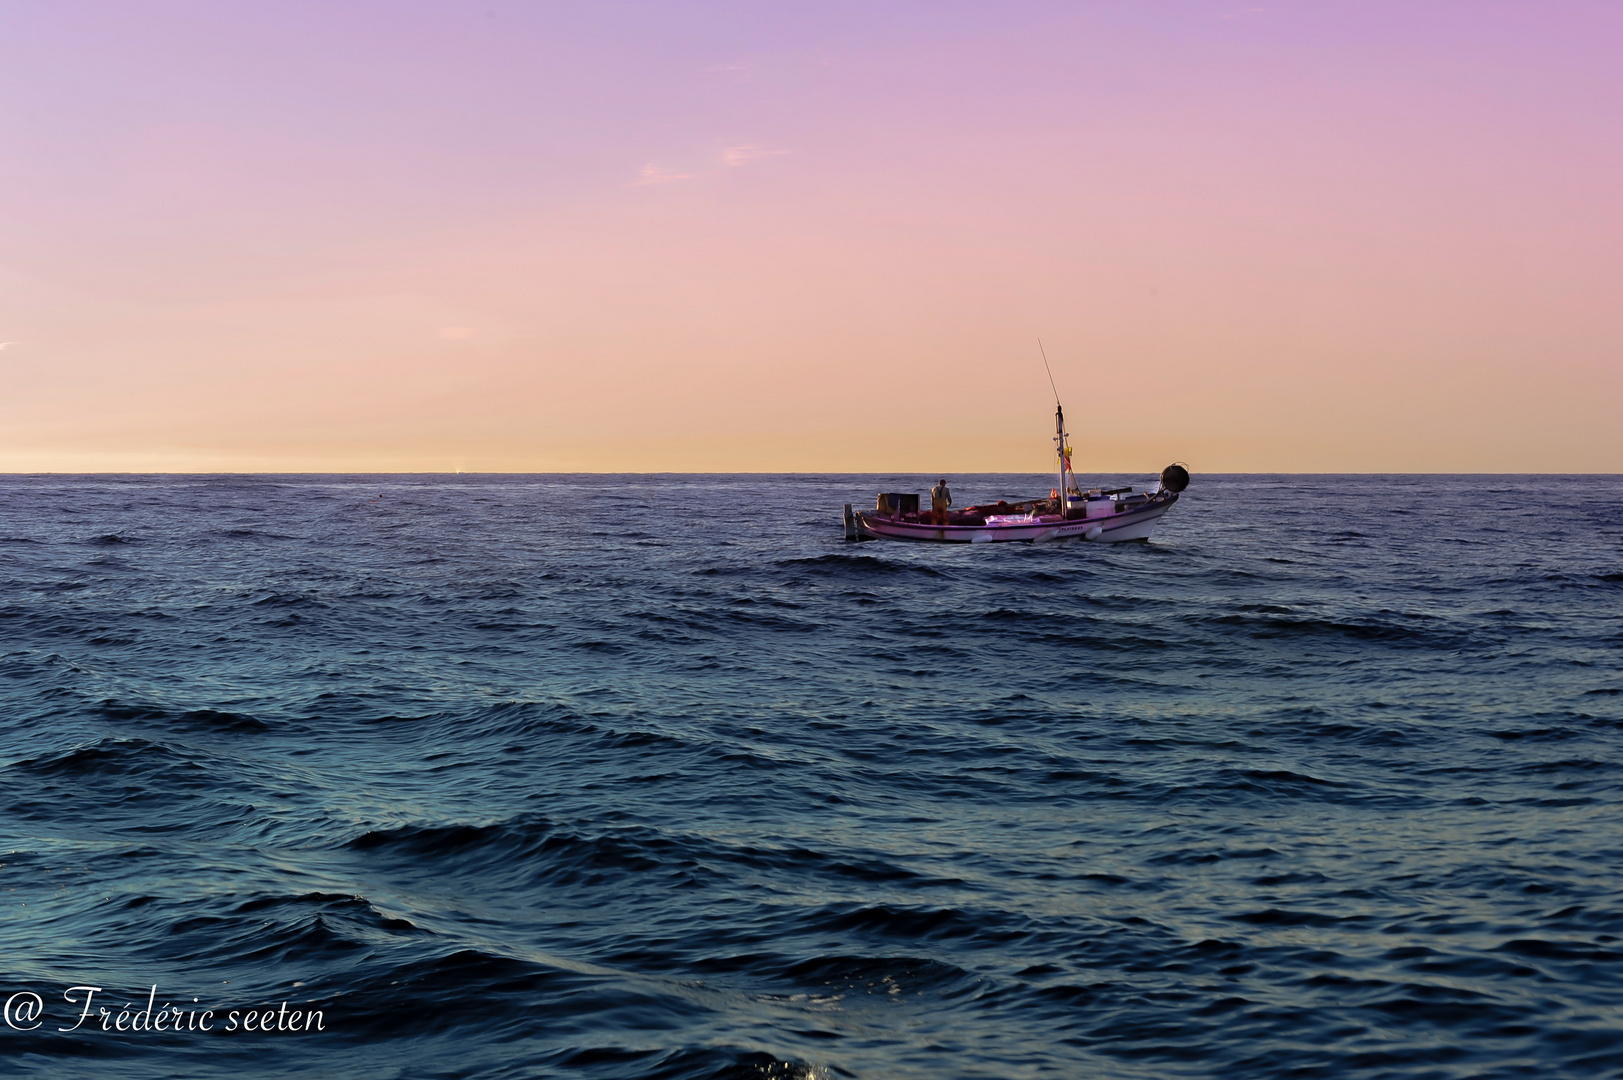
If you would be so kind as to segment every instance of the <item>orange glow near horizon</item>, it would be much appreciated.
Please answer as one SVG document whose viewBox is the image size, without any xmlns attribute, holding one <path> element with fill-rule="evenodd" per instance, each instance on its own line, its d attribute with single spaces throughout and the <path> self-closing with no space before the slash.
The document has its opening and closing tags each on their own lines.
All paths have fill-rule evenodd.
<svg viewBox="0 0 1623 1080">
<path fill-rule="evenodd" d="M 1042 472 L 1050 466 L 1052 400 L 1036 346 L 1044 339 L 1074 436 L 1079 470 L 1152 472 L 1178 458 L 1198 472 L 1623 472 L 1623 204 L 1621 10 L 1285 4 L 1260 10 L 1194 2 L 981 9 L 645 5 L 268 7 L 52 5 L 0 13 L 0 375 L 0 471 L 771 471 Z"/>
</svg>

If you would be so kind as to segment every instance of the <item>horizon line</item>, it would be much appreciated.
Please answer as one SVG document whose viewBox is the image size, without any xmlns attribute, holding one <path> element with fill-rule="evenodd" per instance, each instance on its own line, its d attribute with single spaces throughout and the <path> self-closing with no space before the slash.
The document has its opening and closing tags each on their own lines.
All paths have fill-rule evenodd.
<svg viewBox="0 0 1623 1080">
<path fill-rule="evenodd" d="M 236 477 L 267 476 L 447 476 L 635 476 L 639 477 L 722 476 L 834 476 L 873 477 L 915 475 L 942 476 L 942 470 L 916 471 L 836 471 L 748 470 L 720 471 L 665 470 L 655 471 L 559 470 L 531 471 L 510 470 L 368 471 L 281 471 L 259 470 L 236 472 L 214 471 L 191 472 L 173 471 L 101 471 L 89 472 L 0 470 L 0 477 Z M 1623 477 L 1623 472 L 1531 471 L 1432 471 L 1322 470 L 1274 471 L 1223 471 L 1201 472 L 1191 470 L 1191 476 L 1443 476 Z M 946 476 L 1048 476 L 1049 470 L 1015 471 L 946 472 Z M 1133 474 L 1142 470 L 1101 470 L 1087 475 L 1116 476 Z"/>
</svg>

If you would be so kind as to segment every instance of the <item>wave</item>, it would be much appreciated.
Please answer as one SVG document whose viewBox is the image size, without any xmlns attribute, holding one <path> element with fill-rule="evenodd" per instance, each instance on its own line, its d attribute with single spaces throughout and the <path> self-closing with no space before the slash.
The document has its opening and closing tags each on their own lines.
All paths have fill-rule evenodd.
<svg viewBox="0 0 1623 1080">
<path fill-rule="evenodd" d="M 1020 921 L 1004 913 L 972 912 L 950 907 L 908 906 L 887 903 L 869 904 L 842 903 L 829 905 L 801 915 L 798 920 L 810 929 L 823 933 L 860 934 L 878 939 L 933 940 L 960 938 L 996 939 L 1021 930 L 1011 930 Z"/>
<path fill-rule="evenodd" d="M 850 1074 L 830 1072 L 826 1067 L 803 1061 L 784 1059 L 765 1052 L 737 1047 L 685 1047 L 669 1050 L 655 1050 L 613 1046 L 592 1046 L 569 1051 L 556 1056 L 547 1063 L 582 1075 L 629 1080 L 829 1080 Z"/>
<path fill-rule="evenodd" d="M 53 754 L 17 761 L 9 768 L 38 777 L 83 779 L 97 776 L 121 778 L 162 773 L 167 782 L 186 787 L 196 786 L 201 782 L 185 774 L 202 770 L 194 760 L 166 746 L 139 738 L 109 737 Z"/>
<path fill-rule="evenodd" d="M 938 991 L 952 987 L 971 977 L 964 968 L 927 957 L 899 956 L 872 956 L 836 954 L 811 957 L 792 964 L 782 971 L 782 977 L 794 983 L 845 992 L 862 991 L 896 994 Z"/>
<path fill-rule="evenodd" d="M 911 578 L 936 579 L 949 578 L 948 574 L 931 566 L 868 555 L 827 555 L 778 560 L 774 566 L 792 570 L 799 576 L 822 577 L 838 580 L 861 580 Z"/>
<path fill-rule="evenodd" d="M 324 608 L 330 605 L 311 596 L 291 593 L 274 592 L 250 602 L 252 607 Z"/>
<path fill-rule="evenodd" d="M 1467 640 L 1465 635 L 1440 625 L 1415 625 L 1390 619 L 1343 619 L 1302 616 L 1290 618 L 1260 613 L 1233 612 L 1213 615 L 1186 616 L 1185 621 L 1198 625 L 1239 629 L 1255 639 L 1333 637 L 1358 642 L 1372 642 L 1390 645 L 1441 648 L 1455 647 Z M 1436 619 L 1405 615 L 1403 619 L 1417 619 L 1425 623 L 1435 623 Z"/>
<path fill-rule="evenodd" d="M 109 720 L 147 722 L 156 727 L 163 727 L 181 731 L 200 731 L 226 733 L 261 733 L 273 730 L 276 725 L 249 714 L 225 710 L 207 709 L 176 710 L 147 705 L 125 704 L 109 699 L 101 702 L 94 708 L 95 713 Z"/>
</svg>

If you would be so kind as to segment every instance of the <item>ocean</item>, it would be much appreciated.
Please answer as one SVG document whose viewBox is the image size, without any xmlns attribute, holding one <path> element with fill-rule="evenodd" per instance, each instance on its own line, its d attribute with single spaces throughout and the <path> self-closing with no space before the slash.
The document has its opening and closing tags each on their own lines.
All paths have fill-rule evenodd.
<svg viewBox="0 0 1623 1080">
<path fill-rule="evenodd" d="M 660 1078 L 1431 1078 L 1623 1077 L 1623 480 L 1615 476 L 1196 476 L 1149 543 L 940 546 L 843 540 L 840 509 L 886 490 L 927 492 L 934 475 L 4 476 L 0 486 L 0 1073 L 22 1077 Z M 954 476 L 958 502 L 1047 493 L 1048 477 Z"/>
</svg>

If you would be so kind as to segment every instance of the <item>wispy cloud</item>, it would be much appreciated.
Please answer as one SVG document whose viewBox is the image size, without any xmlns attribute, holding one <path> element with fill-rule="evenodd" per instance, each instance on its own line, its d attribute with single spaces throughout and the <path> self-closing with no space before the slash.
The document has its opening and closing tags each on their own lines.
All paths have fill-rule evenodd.
<svg viewBox="0 0 1623 1080">
<path fill-rule="evenodd" d="M 693 178 L 695 174 L 677 172 L 652 164 L 642 166 L 640 178 L 625 186 L 631 187 L 669 183 Z"/>
<path fill-rule="evenodd" d="M 781 156 L 787 154 L 787 150 L 767 147 L 757 144 L 744 144 L 725 148 L 723 156 L 728 167 L 739 167 L 751 161 L 769 157 Z"/>
<path fill-rule="evenodd" d="M 738 168 L 756 160 L 784 155 L 790 151 L 759 144 L 750 143 L 728 146 L 722 149 L 722 160 L 726 169 Z M 639 178 L 624 186 L 633 187 L 667 184 L 715 174 L 715 170 L 709 169 L 698 172 L 684 172 L 651 163 L 641 167 Z"/>
<path fill-rule="evenodd" d="M 457 326 L 448 326 L 437 329 L 436 335 L 439 339 L 449 341 L 463 341 L 473 339 L 477 334 L 476 328 Z"/>
<path fill-rule="evenodd" d="M 0 342 L 0 352 L 11 346 L 20 343 L 13 341 L 7 342 Z"/>
</svg>

